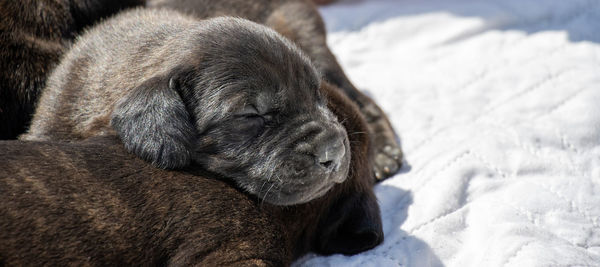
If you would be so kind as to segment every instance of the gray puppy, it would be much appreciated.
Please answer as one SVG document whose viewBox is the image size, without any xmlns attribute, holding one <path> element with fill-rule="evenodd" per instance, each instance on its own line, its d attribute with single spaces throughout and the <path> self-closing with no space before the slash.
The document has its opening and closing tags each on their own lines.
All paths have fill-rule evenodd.
<svg viewBox="0 0 600 267">
<path fill-rule="evenodd" d="M 374 101 L 359 91 L 348 79 L 333 54 L 329 49 L 326 42 L 326 31 L 321 17 L 311 0 L 162 0 L 147 0 L 147 6 L 157 8 L 170 8 L 202 19 L 219 16 L 234 16 L 244 18 L 270 27 L 292 41 L 302 49 L 312 61 L 324 80 L 342 89 L 351 100 L 358 104 L 369 125 L 369 130 L 373 142 L 375 155 L 374 170 L 377 178 L 382 179 L 393 175 L 399 170 L 402 163 L 402 153 L 394 131 L 387 117 Z"/>
<path fill-rule="evenodd" d="M 129 151 L 161 168 L 181 168 L 194 163 L 220 176 L 230 178 L 242 189 L 272 204 L 287 205 L 303 203 L 321 196 L 335 184 L 343 182 L 347 177 L 350 158 L 348 138 L 344 129 L 327 107 L 326 101 L 320 92 L 320 79 L 310 60 L 294 45 L 271 29 L 243 19 L 221 18 L 200 21 L 173 11 L 140 9 L 123 13 L 97 26 L 80 37 L 49 78 L 28 133 L 21 137 L 26 140 L 79 140 L 102 135 L 118 135 Z"/>
</svg>

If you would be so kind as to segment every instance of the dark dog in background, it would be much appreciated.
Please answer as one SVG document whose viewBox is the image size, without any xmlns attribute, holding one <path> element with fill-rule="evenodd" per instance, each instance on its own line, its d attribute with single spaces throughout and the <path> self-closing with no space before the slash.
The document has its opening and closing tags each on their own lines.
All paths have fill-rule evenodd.
<svg viewBox="0 0 600 267">
<path fill-rule="evenodd" d="M 102 135 L 118 135 L 129 151 L 161 168 L 180 168 L 195 164 L 234 181 L 237 186 L 273 204 L 288 205 L 302 203 L 323 195 L 335 184 L 346 180 L 350 155 L 347 133 L 327 106 L 327 101 L 319 91 L 320 79 L 312 64 L 295 45 L 271 29 L 246 20 L 227 17 L 199 20 L 171 10 L 138 9 L 122 13 L 98 25 L 80 37 L 50 77 L 41 97 L 29 132 L 23 136 L 23 140 L 79 140 Z"/>
<path fill-rule="evenodd" d="M 34 110 L 34 106 L 49 74 L 76 35 L 86 28 L 98 21 L 128 7 L 143 5 L 144 0 L 8 0 L 0 2 L 0 139 L 13 139 L 26 130 Z"/>
<path fill-rule="evenodd" d="M 369 155 L 369 137 L 365 133 L 366 123 L 355 105 L 337 90 L 324 84 L 321 89 L 328 100 L 329 107 L 341 121 L 349 134 L 352 158 L 349 177 L 322 197 L 302 205 L 288 206 L 274 206 L 237 191 L 229 185 L 197 170 L 169 171 L 155 168 L 124 150 L 120 141 L 110 137 L 72 143 L 7 141 L 0 142 L 0 227 L 0 265 L 60 265 L 122 265 L 283 266 L 310 251 L 326 254 L 338 253 L 353 254 L 372 248 L 383 240 L 379 210 L 372 188 L 374 182 Z"/>
<path fill-rule="evenodd" d="M 325 80 L 342 89 L 360 108 L 367 120 L 373 141 L 375 156 L 374 168 L 377 179 L 381 179 L 391 176 L 399 170 L 402 160 L 402 154 L 393 129 L 386 116 L 376 103 L 357 89 L 348 79 L 333 54 L 329 49 L 326 42 L 326 31 L 322 18 L 312 2 L 308 0 L 255 0 L 251 1 L 243 0 L 147 0 L 147 6 L 154 8 L 170 8 L 202 19 L 219 16 L 233 16 L 248 19 L 272 28 L 298 45 L 312 61 Z M 328 1 L 315 1 L 320 4 Z"/>
</svg>

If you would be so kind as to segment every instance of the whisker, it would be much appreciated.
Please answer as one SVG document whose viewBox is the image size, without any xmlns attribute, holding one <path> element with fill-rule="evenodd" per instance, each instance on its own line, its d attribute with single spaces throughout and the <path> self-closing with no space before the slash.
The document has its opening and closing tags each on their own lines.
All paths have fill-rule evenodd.
<svg viewBox="0 0 600 267">
<path fill-rule="evenodd" d="M 265 199 L 267 196 L 269 192 L 273 187 L 275 184 L 273 183 L 266 192 L 261 201 L 261 207 L 263 206 Z"/>
</svg>

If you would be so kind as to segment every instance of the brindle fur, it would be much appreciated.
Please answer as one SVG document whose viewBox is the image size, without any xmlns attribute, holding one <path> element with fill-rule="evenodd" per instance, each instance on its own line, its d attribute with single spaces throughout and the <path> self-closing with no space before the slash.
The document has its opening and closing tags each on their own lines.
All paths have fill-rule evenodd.
<svg viewBox="0 0 600 267">
<path fill-rule="evenodd" d="M 353 254 L 372 248 L 383 241 L 379 210 L 372 188 L 373 182 L 369 151 L 369 138 L 365 133 L 366 123 L 355 105 L 338 91 L 325 84 L 323 88 L 329 100 L 329 107 L 343 121 L 350 138 L 352 154 L 350 175 L 344 183 L 336 185 L 328 194 L 305 204 L 285 207 L 270 205 L 245 194 L 206 173 L 193 169 L 170 171 L 156 168 L 125 151 L 120 141 L 112 138 L 93 138 L 83 142 L 61 143 L 57 142 L 0 141 L 0 226 L 0 265 L 14 266 L 67 265 L 102 266 L 110 265 L 229 266 L 283 266 L 310 251 L 326 254 L 336 253 Z"/>
<path fill-rule="evenodd" d="M 143 5 L 144 0 L 6 0 L 0 2 L 0 139 L 13 139 L 26 130 L 34 110 L 35 104 L 49 74 L 76 35 L 86 27 L 125 8 Z"/>
</svg>

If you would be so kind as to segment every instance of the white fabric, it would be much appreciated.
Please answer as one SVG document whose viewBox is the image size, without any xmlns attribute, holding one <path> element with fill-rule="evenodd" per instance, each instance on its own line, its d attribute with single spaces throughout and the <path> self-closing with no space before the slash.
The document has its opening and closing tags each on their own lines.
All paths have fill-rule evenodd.
<svg viewBox="0 0 600 267">
<path fill-rule="evenodd" d="M 385 242 L 377 248 L 351 257 L 340 255 L 325 257 L 309 255 L 295 263 L 300 266 L 600 266 L 600 1 L 596 0 L 349 0 L 321 8 L 329 33 L 329 44 L 353 83 L 372 96 L 387 113 L 400 136 L 406 158 L 411 167 L 376 187 L 384 222 Z"/>
</svg>

